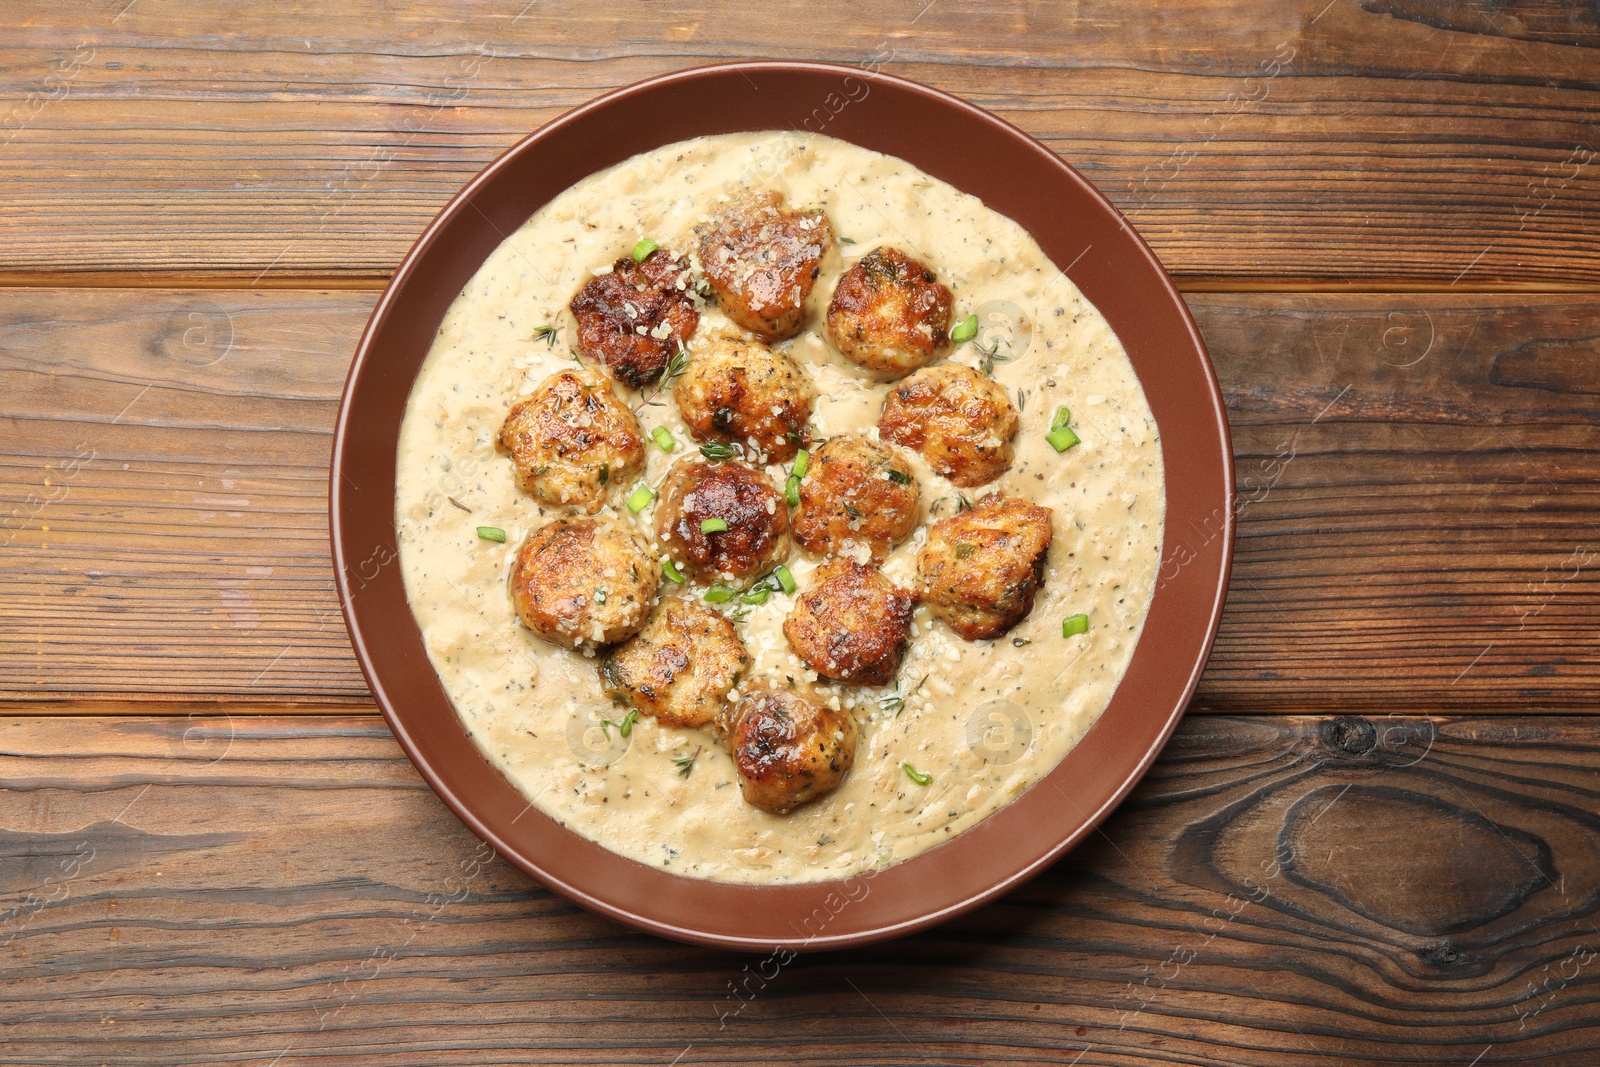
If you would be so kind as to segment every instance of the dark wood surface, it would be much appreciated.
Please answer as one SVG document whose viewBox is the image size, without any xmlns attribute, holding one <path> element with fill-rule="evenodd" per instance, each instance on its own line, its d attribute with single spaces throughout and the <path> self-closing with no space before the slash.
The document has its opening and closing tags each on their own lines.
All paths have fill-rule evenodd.
<svg viewBox="0 0 1600 1067">
<path fill-rule="evenodd" d="M 0 1064 L 976 1063 L 1187 1064 L 1600 1063 L 1600 699 L 1600 488 L 1600 15 L 1552 0 L 1344 0 L 1041 4 L 626 4 L 343 0 L 242 6 L 164 0 L 27 1 L 6 9 L 0 48 L 0 656 Z M 386 275 L 430 216 L 479 168 L 530 130 L 601 92 L 665 70 L 739 57 L 828 59 L 917 78 L 995 111 L 1060 151 L 1125 211 L 1180 281 L 1213 352 L 1232 420 L 1242 499 L 1235 580 L 1214 654 L 1190 716 L 1139 791 L 1086 846 L 1001 903 L 897 944 L 783 963 L 694 949 L 635 934 L 547 894 L 480 846 L 418 779 L 375 714 L 337 615 L 326 542 L 325 471 L 334 409 L 353 346 Z"/>
<path fill-rule="evenodd" d="M 7 1063 L 670 1063 L 1025 1063 L 1287 1065 L 1388 1061 L 1437 1064 L 1594 1061 L 1592 1014 L 1600 977 L 1600 822 L 1593 813 L 1600 746 L 1587 718 L 1202 716 L 1188 718 L 1154 772 L 1088 844 L 1003 902 L 891 946 L 788 960 L 691 948 L 628 933 L 539 889 L 479 844 L 425 787 L 376 718 L 230 716 L 7 719 L 0 727 L 0 765 L 12 788 L 0 797 L 0 868 L 11 909 L 1 920 L 8 1023 L 0 1036 Z"/>
</svg>

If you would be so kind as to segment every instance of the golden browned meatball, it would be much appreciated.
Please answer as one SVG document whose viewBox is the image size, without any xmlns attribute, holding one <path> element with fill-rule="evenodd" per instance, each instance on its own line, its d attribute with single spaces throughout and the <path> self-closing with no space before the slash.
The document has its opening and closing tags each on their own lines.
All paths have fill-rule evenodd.
<svg viewBox="0 0 1600 1067">
<path fill-rule="evenodd" d="M 499 433 L 499 446 L 510 453 L 519 487 L 545 504 L 573 506 L 594 514 L 604 504 L 608 486 L 620 484 L 643 469 L 645 458 L 643 435 L 635 415 L 617 397 L 605 377 L 583 370 L 565 370 L 546 378 L 531 396 L 513 405 Z"/>
<path fill-rule="evenodd" d="M 815 586 L 798 598 L 782 628 L 793 652 L 821 677 L 840 682 L 873 686 L 886 685 L 895 675 L 908 641 L 914 598 L 896 587 L 875 568 L 869 568 L 847 558 L 837 558 L 817 569 Z"/>
<path fill-rule="evenodd" d="M 799 486 L 799 509 L 793 519 L 794 538 L 810 553 L 822 555 L 840 551 L 854 545 L 867 545 L 873 558 L 881 558 L 914 530 L 918 519 L 919 486 L 909 463 L 896 450 L 860 434 L 846 434 L 826 440 L 810 457 L 807 471 Z"/>
<path fill-rule="evenodd" d="M 517 615 L 532 632 L 549 641 L 570 648 L 592 647 L 623 640 L 637 632 L 647 619 L 661 579 L 659 569 L 634 531 L 616 521 L 585 517 L 558 518 L 532 531 L 518 550 L 509 578 L 509 592 Z"/>
<path fill-rule="evenodd" d="M 744 800 L 768 812 L 782 815 L 835 789 L 854 762 L 859 727 L 850 713 L 832 711 L 795 692 L 763 685 L 728 707 L 718 719 L 719 731 L 735 764 Z"/>
<path fill-rule="evenodd" d="M 955 633 L 970 641 L 1002 635 L 1032 610 L 1037 589 L 1041 585 L 1052 534 L 1050 509 L 1016 498 L 992 494 L 969 509 L 933 524 L 917 560 L 922 598 Z"/>
<path fill-rule="evenodd" d="M 772 462 L 788 461 L 810 439 L 807 423 L 811 413 L 811 390 L 805 375 L 789 356 L 775 352 L 758 342 L 720 339 L 697 343 L 691 361 L 673 388 L 684 422 L 699 441 L 751 442 Z"/>
<path fill-rule="evenodd" d="M 617 260 L 610 271 L 587 282 L 569 304 L 577 323 L 579 352 L 606 365 L 621 382 L 637 389 L 658 379 L 670 360 L 695 331 L 700 316 L 690 297 L 692 282 L 687 263 L 658 247 L 639 263 L 629 255 Z"/>
<path fill-rule="evenodd" d="M 784 560 L 791 549 L 786 501 L 763 472 L 742 463 L 689 461 L 677 464 L 663 481 L 656 517 L 659 541 L 673 559 L 680 562 L 691 575 L 705 581 L 746 579 L 762 574 Z"/>
<path fill-rule="evenodd" d="M 842 354 L 859 365 L 884 376 L 897 377 L 928 364 L 948 344 L 953 295 L 923 263 L 892 247 L 875 248 L 842 275 L 836 286 L 827 311 L 828 331 Z"/>
<path fill-rule="evenodd" d="M 768 191 L 749 194 L 732 203 L 718 218 L 698 228 L 700 265 L 724 313 L 740 326 L 768 342 L 794 337 L 805 321 L 807 301 L 820 270 L 820 261 L 835 245 L 830 221 L 820 210 L 800 211 L 782 209 L 780 194 Z"/>
<path fill-rule="evenodd" d="M 922 369 L 889 390 L 879 423 L 881 438 L 919 451 L 933 468 L 958 486 L 971 487 L 986 484 L 1003 474 L 1013 460 L 1012 440 L 1018 427 L 1018 415 L 1005 389 L 988 377 L 963 364 L 947 363 Z"/>
<path fill-rule="evenodd" d="M 610 652 L 599 667 L 603 688 L 615 699 L 669 726 L 696 727 L 710 724 L 751 660 L 732 622 L 718 612 L 680 597 L 665 597 L 642 631 Z"/>
</svg>

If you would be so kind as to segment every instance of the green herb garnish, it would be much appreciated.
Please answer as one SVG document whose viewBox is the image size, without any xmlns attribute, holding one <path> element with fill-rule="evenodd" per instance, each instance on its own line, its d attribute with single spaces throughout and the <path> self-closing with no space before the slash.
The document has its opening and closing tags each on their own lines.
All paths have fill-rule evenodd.
<svg viewBox="0 0 1600 1067">
<path fill-rule="evenodd" d="M 978 316 L 974 313 L 952 328 L 949 335 L 952 341 L 961 344 L 969 341 L 977 335 L 979 323 Z"/>
<path fill-rule="evenodd" d="M 1089 619 L 1087 615 L 1079 613 L 1069 616 L 1063 620 L 1062 627 L 1063 638 L 1085 633 L 1089 628 Z"/>
<path fill-rule="evenodd" d="M 559 327 L 552 325 L 546 325 L 537 328 L 534 332 L 532 338 L 533 341 L 545 340 L 548 346 L 553 348 L 555 342 L 559 335 Z"/>
<path fill-rule="evenodd" d="M 774 569 L 773 575 L 777 580 L 783 592 L 791 595 L 797 590 L 797 584 L 788 568 L 782 564 Z"/>
<path fill-rule="evenodd" d="M 662 451 L 670 453 L 674 450 L 677 444 L 676 439 L 666 427 L 657 427 L 651 431 L 651 438 Z"/>
<path fill-rule="evenodd" d="M 706 592 L 703 597 L 705 601 L 713 603 L 724 603 L 730 600 L 735 596 L 737 591 L 730 587 L 720 584 L 713 584 Z"/>
<path fill-rule="evenodd" d="M 660 247 L 657 241 L 647 237 L 639 240 L 632 250 L 632 258 L 637 263 L 641 263 L 652 253 Z"/>
<path fill-rule="evenodd" d="M 673 761 L 678 770 L 679 775 L 685 777 L 689 776 L 694 766 L 696 760 L 703 748 L 703 746 L 697 746 L 695 751 L 691 755 L 684 757 L 676 757 Z"/>
<path fill-rule="evenodd" d="M 662 560 L 662 571 L 665 577 L 674 583 L 681 584 L 685 583 L 686 579 L 674 562 L 669 559 Z"/>
<path fill-rule="evenodd" d="M 785 488 L 785 498 L 788 504 L 792 507 L 798 507 L 800 503 L 800 496 L 799 491 L 800 479 L 794 475 L 790 475 L 786 481 Z"/>
<path fill-rule="evenodd" d="M 712 460 L 725 460 L 738 458 L 742 456 L 742 450 L 739 446 L 723 442 L 710 442 L 700 446 L 700 452 L 706 458 Z"/>
<path fill-rule="evenodd" d="M 702 521 L 700 525 L 701 533 L 708 534 L 727 531 L 729 527 L 727 520 L 722 518 L 709 518 Z"/>
<path fill-rule="evenodd" d="M 887 472 L 889 479 L 895 483 L 901 485 L 910 485 L 913 479 L 911 475 L 891 468 L 888 468 Z"/>
<path fill-rule="evenodd" d="M 501 528 L 490 526 L 479 526 L 476 528 L 477 536 L 481 539 L 501 543 L 505 543 L 507 539 L 506 532 Z"/>
<path fill-rule="evenodd" d="M 809 468 L 810 452 L 805 449 L 800 449 L 796 453 L 791 472 L 791 476 L 798 479 L 804 477 Z"/>
<path fill-rule="evenodd" d="M 928 786 L 933 780 L 932 775 L 922 773 L 909 763 L 902 763 L 901 768 L 909 779 L 921 786 Z"/>
<path fill-rule="evenodd" d="M 626 505 L 632 513 L 637 514 L 650 505 L 656 498 L 655 492 L 646 484 L 640 483 L 626 499 Z"/>
</svg>

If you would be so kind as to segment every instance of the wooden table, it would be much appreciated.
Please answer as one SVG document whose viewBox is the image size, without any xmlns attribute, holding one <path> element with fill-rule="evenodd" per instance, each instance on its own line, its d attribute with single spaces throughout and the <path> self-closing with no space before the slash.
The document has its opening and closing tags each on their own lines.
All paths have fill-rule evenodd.
<svg viewBox="0 0 1600 1067">
<path fill-rule="evenodd" d="M 1600 1063 L 1600 599 L 1600 51 L 1594 6 L 1541 0 L 1212 0 L 1129 9 L 1124 3 L 685 4 L 332 0 L 239 6 L 193 0 L 12 0 L 0 36 L 0 507 L 6 514 L 0 558 L 0 987 L 0 1061 L 9 1064 L 1035 1063 L 1098 1064 Z M 1058 149 L 1126 211 L 1180 282 L 1207 337 L 1231 408 L 1241 490 L 1236 576 L 1217 650 L 1190 714 L 1148 780 L 1088 845 L 1004 901 L 923 935 L 876 948 L 772 963 L 643 937 L 554 898 L 479 845 L 421 782 L 374 711 L 340 624 L 326 541 L 325 479 L 334 409 L 355 341 L 388 273 L 431 215 L 478 169 L 524 134 L 603 90 L 675 68 L 735 57 L 817 57 L 905 74 L 986 106 Z"/>
</svg>

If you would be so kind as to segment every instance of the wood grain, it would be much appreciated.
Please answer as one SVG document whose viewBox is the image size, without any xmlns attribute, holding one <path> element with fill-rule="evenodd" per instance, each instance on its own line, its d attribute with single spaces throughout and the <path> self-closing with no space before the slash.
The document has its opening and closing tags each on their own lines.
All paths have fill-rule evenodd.
<svg viewBox="0 0 1600 1067">
<path fill-rule="evenodd" d="M 1600 389 L 1600 301 L 1594 298 L 1337 295 L 1195 297 L 1192 301 L 1224 383 L 1239 465 L 1241 531 L 1229 610 L 1197 702 L 1202 709 L 1592 707 L 1600 666 L 1592 636 L 1600 611 L 1600 456 L 1595 417 Z M 7 545 L 0 562 L 0 688 L 10 699 L 95 694 L 237 694 L 258 698 L 359 698 L 366 694 L 338 613 L 326 543 L 325 474 L 337 396 L 372 294 L 41 290 L 0 292 L 0 508 Z M 1165 548 L 1170 560 L 1208 532 L 1185 531 Z"/>
<path fill-rule="evenodd" d="M 1593 813 L 1600 752 L 1591 718 L 1190 717 L 1130 802 L 1082 849 L 1003 901 L 930 932 L 885 946 L 784 962 L 686 947 L 629 932 L 550 896 L 480 845 L 423 785 L 376 719 L 155 716 L 149 719 L 0 719 L 0 946 L 0 1041 L 11 1064 L 386 1063 L 988 1063 L 1279 1065 L 1589 1062 L 1600 1045 L 1592 1007 L 1600 990 L 1600 933 L 1596 926 L 1600 825 Z"/>
<path fill-rule="evenodd" d="M 665 71 L 733 58 L 814 58 L 888 70 L 958 94 L 1009 119 L 1076 164 L 1132 218 L 1178 275 L 1446 286 L 1462 278 L 1488 283 L 1600 284 L 1594 15 L 1530 0 L 1484 8 L 1426 0 L 1314 0 L 1288 5 L 1261 0 L 1182 0 L 1137 19 L 1109 0 L 1072 4 L 824 4 L 792 19 L 771 4 L 544 5 L 465 8 L 446 0 L 260 5 L 247 12 L 212 2 L 97 0 L 75 5 L 34 5 L 0 43 L 0 180 L 8 189 L 8 225 L 0 234 L 0 271 L 110 271 L 247 278 L 312 272 L 377 278 L 389 273 L 426 221 L 480 168 L 526 133 L 603 91 Z"/>
</svg>

